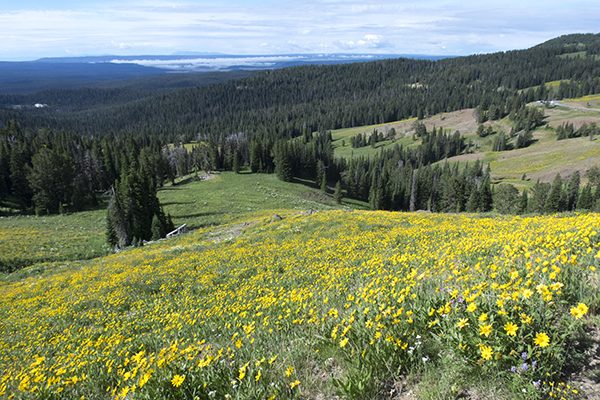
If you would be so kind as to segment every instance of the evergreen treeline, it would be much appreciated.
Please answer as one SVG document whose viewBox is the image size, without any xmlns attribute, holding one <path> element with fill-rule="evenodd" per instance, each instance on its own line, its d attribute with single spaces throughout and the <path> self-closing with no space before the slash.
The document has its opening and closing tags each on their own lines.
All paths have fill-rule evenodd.
<svg viewBox="0 0 600 400">
<path fill-rule="evenodd" d="M 554 98 L 553 88 L 546 90 L 546 81 L 564 79 L 557 92 L 581 95 L 600 92 L 600 79 L 595 76 L 593 59 L 560 57 L 573 50 L 559 40 L 553 45 L 538 46 L 528 50 L 435 61 L 397 59 L 355 64 L 295 67 L 261 73 L 222 84 L 162 94 L 150 99 L 128 99 L 127 94 L 103 93 L 124 103 L 111 103 L 95 97 L 94 89 L 77 91 L 77 96 L 60 99 L 65 108 L 85 94 L 94 97 L 93 107 L 60 112 L 51 107 L 34 110 L 3 109 L 1 117 L 7 125 L 0 130 L 0 201 L 40 214 L 78 210 L 98 203 L 98 193 L 111 192 L 107 234 L 112 244 L 126 245 L 164 235 L 170 224 L 156 199 L 156 189 L 169 180 L 200 170 L 238 170 L 247 165 L 254 173 L 276 173 L 284 182 L 299 178 L 313 180 L 325 191 L 334 184 L 338 201 L 344 188 L 349 197 L 369 202 L 374 209 L 454 212 L 467 211 L 534 212 L 546 212 L 594 208 L 599 194 L 594 184 L 580 191 L 578 183 L 536 184 L 530 193 L 521 194 L 511 185 L 499 185 L 496 193 L 492 188 L 488 170 L 479 163 L 463 166 L 437 162 L 465 151 L 465 143 L 459 132 L 428 131 L 420 119 L 430 114 L 473 107 L 478 123 L 510 116 L 515 125 L 509 134 L 500 133 L 494 140 L 494 151 L 509 149 L 508 139 L 516 137 L 515 148 L 529 146 L 533 129 L 541 124 L 544 112 L 524 106 L 530 101 Z M 423 141 L 418 147 L 387 149 L 371 158 L 335 159 L 330 129 L 387 122 L 416 115 L 413 135 Z M 385 134 L 377 131 L 351 138 L 352 147 L 375 146 L 380 140 L 395 138 L 395 130 Z M 589 125 L 576 131 L 569 125 L 562 128 L 565 137 L 597 134 L 597 126 Z M 591 35 L 583 45 L 592 52 L 599 35 Z M 189 152 L 182 144 L 193 139 L 199 143 Z M 480 137 L 495 134 L 481 125 Z M 20 125 L 7 117 L 18 116 Z"/>
<path fill-rule="evenodd" d="M 109 215 L 122 214 L 124 223 L 118 223 L 114 218 L 109 230 L 114 229 L 117 239 L 113 244 L 129 245 L 135 240 L 149 240 L 159 234 L 161 238 L 172 226 L 160 207 L 156 195 L 156 188 L 163 185 L 165 181 L 174 179 L 179 160 L 175 150 L 164 151 L 162 144 L 155 138 L 131 135 L 116 137 L 107 135 L 102 138 L 88 138 L 73 132 L 57 133 L 44 128 L 34 131 L 23 129 L 12 119 L 0 132 L 0 202 L 26 212 L 34 211 L 37 215 L 81 210 L 99 204 L 98 196 L 108 191 L 113 193 L 109 208 Z M 158 221 L 152 225 L 155 215 Z"/>
<path fill-rule="evenodd" d="M 261 72 L 246 78 L 233 80 L 226 83 L 167 93 L 141 99 L 122 97 L 116 103 L 109 99 L 107 105 L 100 100 L 84 109 L 75 106 L 81 99 L 83 92 L 74 93 L 71 100 L 60 100 L 60 110 L 48 99 L 49 108 L 17 110 L 7 108 L 2 110 L 0 120 L 18 119 L 23 127 L 36 128 L 42 126 L 55 130 L 74 130 L 83 134 L 128 133 L 159 136 L 165 142 L 188 141 L 207 136 L 215 138 L 244 132 L 250 135 L 268 135 L 274 140 L 301 136 L 305 130 L 310 132 L 377 124 L 413 117 L 419 117 L 468 108 L 478 108 L 482 120 L 498 118 L 522 107 L 527 102 L 569 95 L 573 96 L 600 93 L 600 80 L 595 72 L 597 65 L 594 57 L 560 57 L 574 49 L 559 42 L 551 42 L 530 49 L 433 61 L 405 59 L 394 59 L 342 65 L 301 66 Z M 543 83 L 563 79 L 562 90 L 547 89 Z M 592 35 L 584 38 L 591 52 L 600 35 Z M 12 104 L 19 99 L 0 97 L 0 104 Z M 95 97 L 93 89 L 88 89 L 84 96 Z"/>
<path fill-rule="evenodd" d="M 557 140 L 562 140 L 570 138 L 581 137 L 589 137 L 590 141 L 593 140 L 594 136 L 600 135 L 600 129 L 595 122 L 589 123 L 591 124 L 584 123 L 576 130 L 573 124 L 568 122 L 564 123 L 556 128 Z"/>
</svg>

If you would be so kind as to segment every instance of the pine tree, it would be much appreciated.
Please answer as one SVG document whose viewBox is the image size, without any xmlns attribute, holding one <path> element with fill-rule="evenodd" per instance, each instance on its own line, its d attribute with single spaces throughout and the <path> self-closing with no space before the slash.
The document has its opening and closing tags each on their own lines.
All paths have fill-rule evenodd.
<svg viewBox="0 0 600 400">
<path fill-rule="evenodd" d="M 542 183 L 538 180 L 532 189 L 532 195 L 528 202 L 529 212 L 534 213 L 543 213 L 547 198 L 550 191 L 550 184 L 546 183 Z"/>
<path fill-rule="evenodd" d="M 13 195 L 16 199 L 21 209 L 24 210 L 30 206 L 31 200 L 33 194 L 27 179 L 27 171 L 29 160 L 25 149 L 21 146 L 17 144 L 12 148 L 10 160 L 10 168 L 11 172 L 10 179 L 12 184 L 11 189 Z"/>
<path fill-rule="evenodd" d="M 336 204 L 341 204 L 342 202 L 342 195 L 341 182 L 339 181 L 337 181 L 335 188 L 333 197 Z"/>
<path fill-rule="evenodd" d="M 74 166 L 72 160 L 63 154 L 59 154 L 43 146 L 32 158 L 32 166 L 27 175 L 27 179 L 33 192 L 32 200 L 35 204 L 36 208 L 50 212 L 56 213 L 62 205 L 70 203 L 72 198 L 73 190 Z"/>
<path fill-rule="evenodd" d="M 592 190 L 590 184 L 588 183 L 582 190 L 578 200 L 576 208 L 581 210 L 585 210 L 590 211 L 593 207 L 593 201 Z"/>
<path fill-rule="evenodd" d="M 545 203 L 544 210 L 547 213 L 555 213 L 560 211 L 560 200 L 562 192 L 562 179 L 560 175 L 561 174 L 557 174 L 552 184 L 552 187 L 548 196 Z"/>
<path fill-rule="evenodd" d="M 527 189 L 524 189 L 522 194 L 520 197 L 518 209 L 517 213 L 520 214 L 527 212 L 528 208 L 528 193 Z"/>
<path fill-rule="evenodd" d="M 239 153 L 236 149 L 233 156 L 232 169 L 234 173 L 238 174 L 240 170 L 240 165 L 241 161 L 240 158 L 241 158 Z"/>
<path fill-rule="evenodd" d="M 164 236 L 169 230 L 169 221 L 165 216 L 156 194 L 156 187 L 153 179 L 138 167 L 137 161 L 134 160 L 130 168 L 122 171 L 121 178 L 115 185 L 114 191 L 108 206 L 107 225 L 107 241 L 113 245 L 117 245 L 122 248 L 134 244 L 140 245 L 145 240 L 149 240 Z"/>
<path fill-rule="evenodd" d="M 326 175 L 324 172 L 321 176 L 320 188 L 321 192 L 326 194 L 327 192 L 327 180 Z"/>
<path fill-rule="evenodd" d="M 111 212 L 110 207 L 108 210 L 107 208 L 106 227 L 106 236 L 107 242 L 111 247 L 115 247 L 119 244 L 119 240 L 117 235 L 113 224 L 115 219 L 111 218 Z"/>
<path fill-rule="evenodd" d="M 281 180 L 285 182 L 290 182 L 293 180 L 293 176 L 292 165 L 288 147 L 288 142 L 284 140 L 277 141 L 275 156 L 275 170 L 277 177 Z"/>
<path fill-rule="evenodd" d="M 491 185 L 489 176 L 486 177 L 480 189 L 479 194 L 479 210 L 482 212 L 487 212 L 493 210 L 493 197 L 491 189 Z"/>
<path fill-rule="evenodd" d="M 472 213 L 477 212 L 479 211 L 480 199 L 479 191 L 475 186 L 472 190 L 466 205 L 466 211 Z"/>
<path fill-rule="evenodd" d="M 519 193 L 517 188 L 510 184 L 503 184 L 499 185 L 495 193 L 494 200 L 494 204 L 497 211 L 503 214 L 511 214 L 518 213 L 519 207 L 520 198 Z"/>
<path fill-rule="evenodd" d="M 163 237 L 163 227 L 157 215 L 156 214 L 153 216 L 151 229 L 152 231 L 152 236 L 150 240 L 155 241 Z"/>
<path fill-rule="evenodd" d="M 576 209 L 579 196 L 580 182 L 580 175 L 579 171 L 575 171 L 572 175 L 567 184 L 566 191 L 566 211 L 572 211 Z"/>
</svg>

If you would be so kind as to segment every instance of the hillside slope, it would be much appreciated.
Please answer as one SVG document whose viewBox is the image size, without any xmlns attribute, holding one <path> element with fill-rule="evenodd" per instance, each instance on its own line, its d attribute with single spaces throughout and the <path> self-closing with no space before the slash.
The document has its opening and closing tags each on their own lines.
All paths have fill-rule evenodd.
<svg viewBox="0 0 600 400">
<path fill-rule="evenodd" d="M 600 126 L 600 96 L 595 95 L 574 99 L 566 99 L 549 108 L 533 102 L 528 106 L 540 108 L 545 113 L 544 126 L 533 130 L 533 143 L 525 148 L 498 152 L 492 151 L 492 144 L 500 131 L 508 135 L 514 123 L 507 117 L 496 121 L 487 121 L 482 125 L 492 127 L 494 134 L 483 138 L 479 137 L 476 132 L 479 124 L 474 116 L 474 109 L 468 109 L 434 115 L 419 121 L 413 119 L 369 126 L 351 128 L 332 131 L 333 142 L 336 157 L 371 157 L 386 149 L 390 150 L 396 145 L 415 148 L 421 144 L 421 140 L 414 137 L 414 122 L 420 122 L 429 130 L 444 128 L 446 132 L 453 133 L 457 131 L 465 138 L 465 143 L 471 143 L 466 154 L 448 158 L 447 162 L 473 163 L 476 159 L 490 165 L 492 176 L 495 181 L 507 181 L 521 187 L 528 187 L 539 179 L 542 182 L 551 182 L 558 173 L 566 180 L 577 170 L 583 178 L 592 166 L 600 165 L 600 142 L 597 138 L 581 137 L 557 141 L 556 129 L 560 126 L 572 123 L 576 132 L 584 124 L 588 125 L 594 123 Z M 392 128 L 397 132 L 394 140 L 387 139 L 379 142 L 374 146 L 351 148 L 350 139 L 359 134 L 369 136 L 376 132 L 383 133 L 386 137 Z M 527 181 L 520 180 L 525 173 Z M 514 144 L 514 138 L 507 143 Z"/>
<path fill-rule="evenodd" d="M 0 284 L 1 397 L 38 398 L 127 398 L 202 399 L 331 398 L 336 395 L 354 399 L 399 397 L 410 390 L 420 398 L 523 398 L 546 398 L 563 393 L 577 399 L 578 381 L 566 381 L 570 373 L 580 371 L 590 350 L 583 324 L 594 324 L 598 301 L 595 291 L 599 220 L 596 214 L 574 216 L 486 218 L 470 215 L 330 211 L 313 214 L 279 210 L 282 220 L 271 221 L 269 212 L 225 226 L 201 229 L 183 236 L 86 262 L 58 263 L 46 271 Z M 588 366 L 590 374 L 598 374 L 597 366 Z"/>
<path fill-rule="evenodd" d="M 175 133 L 193 141 L 199 135 L 219 136 L 247 132 L 280 138 L 300 136 L 305 130 L 316 131 L 376 124 L 482 106 L 496 105 L 506 108 L 518 100 L 518 91 L 547 82 L 570 79 L 583 95 L 600 92 L 600 81 L 594 72 L 599 62 L 592 57 L 558 57 L 572 51 L 561 44 L 553 45 L 523 50 L 431 61 L 401 58 L 340 65 L 302 66 L 260 72 L 247 78 L 199 89 L 187 89 L 138 101 L 113 102 L 111 108 L 92 106 L 86 109 L 68 113 L 60 112 L 54 101 L 47 100 L 48 108 L 41 110 L 0 110 L 0 120 L 17 119 L 25 126 L 33 128 L 43 126 L 55 129 L 77 130 L 82 133 L 103 134 L 107 132 L 141 132 L 173 138 Z M 78 94 L 64 91 L 55 96 L 70 99 L 74 110 Z M 102 96 L 101 92 L 90 90 L 90 97 Z M 14 100 L 0 99 L 0 103 L 14 105 Z M 592 35 L 589 41 L 600 42 L 600 35 Z"/>
</svg>

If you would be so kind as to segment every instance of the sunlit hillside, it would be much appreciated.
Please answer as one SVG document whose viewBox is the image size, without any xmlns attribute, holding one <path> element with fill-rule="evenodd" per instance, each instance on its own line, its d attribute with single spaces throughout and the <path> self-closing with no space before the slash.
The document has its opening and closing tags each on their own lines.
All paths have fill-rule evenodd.
<svg viewBox="0 0 600 400">
<path fill-rule="evenodd" d="M 565 179 L 578 170 L 583 179 L 587 170 L 594 165 L 600 165 L 600 142 L 596 138 L 582 137 L 557 141 L 557 127 L 572 123 L 577 130 L 584 124 L 600 123 L 600 94 L 553 103 L 550 108 L 538 103 L 533 103 L 528 106 L 540 108 L 545 113 L 544 126 L 533 130 L 533 143 L 524 148 L 504 151 L 493 151 L 493 143 L 499 133 L 509 134 L 513 124 L 508 116 L 500 120 L 484 122 L 484 126 L 493 128 L 494 134 L 482 138 L 477 135 L 478 124 L 474 116 L 474 109 L 469 109 L 434 115 L 417 122 L 416 118 L 378 125 L 335 130 L 332 133 L 336 156 L 348 158 L 365 156 L 370 158 L 385 149 L 392 149 L 395 145 L 416 148 L 422 141 L 414 136 L 414 123 L 424 123 L 428 131 L 443 128 L 445 132 L 452 134 L 457 131 L 465 138 L 465 143 L 470 144 L 464 154 L 449 158 L 448 162 L 459 162 L 463 164 L 480 160 L 491 168 L 492 178 L 497 182 L 509 182 L 521 188 L 533 185 L 538 179 L 542 182 L 551 182 L 558 172 Z M 352 148 L 351 138 L 359 134 L 369 137 L 375 132 L 382 134 L 386 139 L 371 146 Z M 386 138 L 392 128 L 397 132 L 393 140 Z M 555 82 L 547 84 L 548 87 L 557 86 Z M 516 139 L 512 138 L 507 142 L 512 145 Z M 527 181 L 521 180 L 525 173 Z"/>
<path fill-rule="evenodd" d="M 583 392 L 577 373 L 586 361 L 585 327 L 593 325 L 598 304 L 597 277 L 600 220 L 597 214 L 522 218 L 516 217 L 482 218 L 478 216 L 331 210 L 311 213 L 294 210 L 263 210 L 216 227 L 202 228 L 182 236 L 84 262 L 56 263 L 38 274 L 9 276 L 0 289 L 0 394 L 1 398 L 169 399 L 221 399 L 332 398 L 336 395 L 351 399 L 398 398 L 409 391 L 419 398 L 455 398 L 469 394 L 470 398 L 575 398 Z"/>
</svg>

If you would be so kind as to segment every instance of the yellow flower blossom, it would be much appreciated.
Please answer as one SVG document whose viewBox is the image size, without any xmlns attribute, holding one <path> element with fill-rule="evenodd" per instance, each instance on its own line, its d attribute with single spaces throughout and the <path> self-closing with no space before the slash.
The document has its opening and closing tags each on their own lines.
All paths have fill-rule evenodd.
<svg viewBox="0 0 600 400">
<path fill-rule="evenodd" d="M 484 335 L 488 338 L 492 330 L 492 325 L 489 325 L 485 323 L 482 325 L 480 325 L 479 333 L 480 335 Z"/>
<path fill-rule="evenodd" d="M 171 382 L 174 387 L 178 387 L 183 383 L 185 379 L 185 375 L 175 375 L 171 381 Z"/>
<path fill-rule="evenodd" d="M 507 322 L 504 328 L 508 336 L 516 336 L 516 333 L 518 329 L 519 329 L 517 325 L 516 325 L 511 322 Z"/>
<path fill-rule="evenodd" d="M 534 341 L 535 344 L 541 347 L 546 347 L 549 345 L 550 339 L 546 333 L 538 333 L 535 338 Z"/>
<path fill-rule="evenodd" d="M 581 318 L 587 313 L 588 309 L 587 305 L 583 303 L 579 303 L 577 307 L 575 307 L 571 308 L 571 314 L 574 315 L 576 319 L 580 319 Z"/>
<path fill-rule="evenodd" d="M 465 319 L 461 319 L 458 323 L 457 321 L 456 326 L 460 329 L 461 329 L 465 326 L 469 325 L 468 320 L 468 318 L 463 318 Z"/>
<path fill-rule="evenodd" d="M 491 347 L 487 346 L 480 346 L 480 351 L 482 359 L 486 360 L 491 358 L 494 353 Z"/>
</svg>

